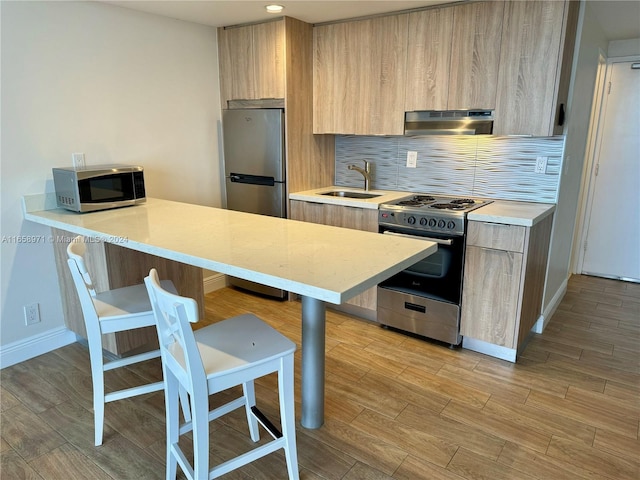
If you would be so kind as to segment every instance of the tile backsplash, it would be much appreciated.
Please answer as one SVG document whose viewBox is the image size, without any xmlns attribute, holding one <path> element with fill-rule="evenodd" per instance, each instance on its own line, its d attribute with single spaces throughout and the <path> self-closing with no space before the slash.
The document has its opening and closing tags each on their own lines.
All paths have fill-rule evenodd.
<svg viewBox="0 0 640 480">
<path fill-rule="evenodd" d="M 335 156 L 336 170 L 335 185 L 360 188 L 364 185 L 362 175 L 347 168 L 349 164 L 363 165 L 363 159 L 372 163 L 372 189 L 392 190 L 425 193 L 551 203 L 556 203 L 564 146 L 564 136 L 548 137 L 445 136 L 336 136 Z M 536 157 L 547 157 L 546 173 L 535 173 Z M 407 151 L 417 151 L 417 168 L 407 168 Z"/>
</svg>

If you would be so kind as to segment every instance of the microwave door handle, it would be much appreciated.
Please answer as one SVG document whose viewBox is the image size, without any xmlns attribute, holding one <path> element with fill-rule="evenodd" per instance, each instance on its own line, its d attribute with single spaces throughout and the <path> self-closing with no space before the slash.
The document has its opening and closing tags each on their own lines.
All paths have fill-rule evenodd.
<svg viewBox="0 0 640 480">
<path fill-rule="evenodd" d="M 411 235 L 385 231 L 383 234 L 409 238 L 413 239 L 429 241 L 439 244 L 443 245 L 447 245 L 449 246 L 453 244 L 453 239 L 441 239 L 422 236 Z"/>
</svg>

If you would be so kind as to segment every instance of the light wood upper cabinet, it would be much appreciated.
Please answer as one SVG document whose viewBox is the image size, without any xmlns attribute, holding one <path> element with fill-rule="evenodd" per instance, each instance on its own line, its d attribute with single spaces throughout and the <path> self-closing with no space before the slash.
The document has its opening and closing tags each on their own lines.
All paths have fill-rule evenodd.
<svg viewBox="0 0 640 480">
<path fill-rule="evenodd" d="M 406 63 L 406 44 L 409 15 L 403 14 L 314 27 L 314 133 L 332 133 L 370 135 L 383 134 L 403 134 Z"/>
<path fill-rule="evenodd" d="M 255 75 L 255 84 L 256 98 L 283 98 L 285 90 L 285 21 L 281 21 L 258 24 L 252 26 L 253 35 Z"/>
<path fill-rule="evenodd" d="M 521 134 L 539 136 L 547 136 L 562 133 L 562 126 L 557 129 L 559 110 L 565 106 L 568 94 L 568 81 L 575 42 L 575 31 L 577 20 L 578 2 L 540 1 L 514 1 L 506 3 L 504 15 L 498 91 L 494 129 L 494 134 Z"/>
<path fill-rule="evenodd" d="M 405 111 L 426 110 L 446 110 L 448 99 L 452 39 L 453 17 L 454 8 L 440 8 L 414 12 L 409 15 L 407 54 L 407 69 L 405 95 Z"/>
<path fill-rule="evenodd" d="M 284 20 L 246 26 L 222 28 L 218 28 L 219 55 L 221 78 L 221 99 L 225 108 L 228 100 L 247 99 L 285 98 L 285 24 Z"/>
<path fill-rule="evenodd" d="M 448 98 L 448 110 L 473 108 L 495 108 L 500 54 L 504 2 L 498 1 L 487 1 L 467 4 L 453 7 L 453 22 L 452 51 Z"/>
</svg>

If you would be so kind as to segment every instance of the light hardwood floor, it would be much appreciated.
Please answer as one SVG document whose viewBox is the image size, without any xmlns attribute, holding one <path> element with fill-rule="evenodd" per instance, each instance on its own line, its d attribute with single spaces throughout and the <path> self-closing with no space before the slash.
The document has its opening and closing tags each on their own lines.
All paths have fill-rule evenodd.
<svg viewBox="0 0 640 480">
<path fill-rule="evenodd" d="M 582 276 L 571 277 L 566 296 L 543 334 L 533 338 L 516 365 L 464 350 L 455 350 L 395 333 L 329 310 L 327 316 L 326 423 L 318 430 L 305 430 L 298 425 L 297 436 L 301 479 L 385 480 L 456 479 L 640 479 L 640 285 Z M 87 349 L 75 344 L 1 370 L 1 479 L 159 479 L 164 477 L 164 418 L 162 392 L 106 405 L 105 445 L 93 447 L 90 370 Z M 206 295 L 207 323 L 250 310 L 300 344 L 300 304 L 257 299 L 228 288 Z M 214 424 L 212 459 L 218 461 L 250 446 L 243 414 L 236 414 Z M 277 452 L 228 475 L 225 479 L 286 479 L 284 457 Z M 258 404 L 267 415 L 277 420 L 275 378 L 268 377 L 257 386 Z M 140 376 L 159 379 L 160 370 L 156 362 L 110 377 L 106 381 L 113 387 L 138 381 Z M 296 359 L 296 391 L 299 396 L 300 350 Z"/>
</svg>

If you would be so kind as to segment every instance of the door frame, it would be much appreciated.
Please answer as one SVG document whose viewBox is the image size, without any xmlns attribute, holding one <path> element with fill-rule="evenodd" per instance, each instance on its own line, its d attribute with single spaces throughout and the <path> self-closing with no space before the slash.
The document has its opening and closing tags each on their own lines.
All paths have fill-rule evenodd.
<svg viewBox="0 0 640 480">
<path fill-rule="evenodd" d="M 594 98 L 585 153 L 585 159 L 579 199 L 579 208 L 576 223 L 576 232 L 580 233 L 575 236 L 573 248 L 572 273 L 581 275 L 583 268 L 586 241 L 589 227 L 589 220 L 592 210 L 596 179 L 595 171 L 598 164 L 599 154 L 602 142 L 602 134 L 604 122 L 604 113 L 606 109 L 608 99 L 607 88 L 611 78 L 614 64 L 640 62 L 640 55 L 606 58 L 604 53 L 600 50 L 598 62 L 598 70 L 594 92 Z"/>
</svg>

